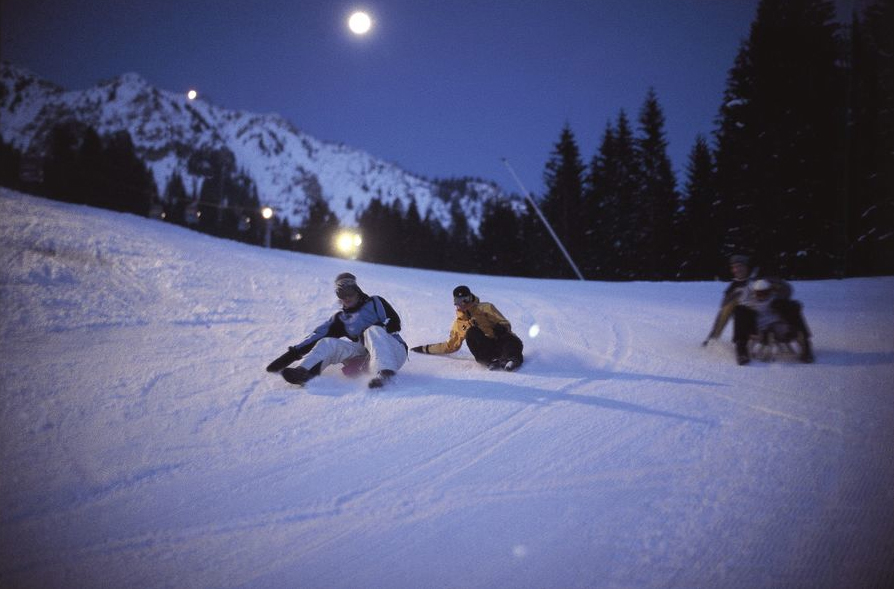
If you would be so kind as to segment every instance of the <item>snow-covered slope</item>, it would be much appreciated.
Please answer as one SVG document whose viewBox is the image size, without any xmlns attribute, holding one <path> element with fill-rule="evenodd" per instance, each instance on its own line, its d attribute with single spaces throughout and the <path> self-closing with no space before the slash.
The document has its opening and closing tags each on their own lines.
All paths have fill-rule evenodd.
<svg viewBox="0 0 894 589">
<path fill-rule="evenodd" d="M 816 365 L 779 362 L 737 367 L 728 340 L 700 348 L 723 287 L 722 283 L 607 283 L 499 278 L 403 269 L 248 247 L 141 218 L 47 201 L 0 189 L 0 585 L 7 587 L 293 587 L 317 588 L 865 587 L 891 586 L 894 575 L 894 339 L 893 278 L 795 283 L 815 335 Z M 263 371 L 265 364 L 336 309 L 331 280 L 341 271 L 353 271 L 366 291 L 384 295 L 402 316 L 410 345 L 444 339 L 452 316 L 450 289 L 463 282 L 505 313 L 525 342 L 528 361 L 519 373 L 491 373 L 476 365 L 466 350 L 447 357 L 413 355 L 392 386 L 375 392 L 331 369 L 302 391 Z"/>
<path fill-rule="evenodd" d="M 190 100 L 184 95 L 154 88 L 138 74 L 128 73 L 85 90 L 66 91 L 17 66 L 5 62 L 0 65 L 0 131 L 4 140 L 24 152 L 43 150 L 52 127 L 62 121 L 75 120 L 104 134 L 125 130 L 131 135 L 139 156 L 149 165 L 161 192 L 174 172 L 179 172 L 189 190 L 205 181 L 201 175 L 191 174 L 187 163 L 191 155 L 204 150 L 228 149 L 235 155 L 236 165 L 254 180 L 263 203 L 274 206 L 295 225 L 304 220 L 312 199 L 323 198 L 345 226 L 355 224 L 357 215 L 376 197 L 386 205 L 399 200 L 405 209 L 415 201 L 422 218 L 428 216 L 447 228 L 451 221 L 451 206 L 458 206 L 474 231 L 478 229 L 485 202 L 506 197 L 520 207 L 518 198 L 504 195 L 494 182 L 469 179 L 446 181 L 429 180 L 362 151 L 319 140 L 303 132 L 278 115 L 229 111 L 200 99 Z"/>
</svg>

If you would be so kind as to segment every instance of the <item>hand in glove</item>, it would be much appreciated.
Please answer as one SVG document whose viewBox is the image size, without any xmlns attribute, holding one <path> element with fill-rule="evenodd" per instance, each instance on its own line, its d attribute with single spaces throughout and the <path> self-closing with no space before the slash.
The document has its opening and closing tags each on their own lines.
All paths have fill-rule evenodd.
<svg viewBox="0 0 894 589">
<path fill-rule="evenodd" d="M 294 346 L 290 346 L 287 351 L 268 365 L 266 370 L 269 372 L 278 372 L 288 366 L 292 363 L 302 358 L 303 354 L 300 353 L 299 348 Z"/>
</svg>

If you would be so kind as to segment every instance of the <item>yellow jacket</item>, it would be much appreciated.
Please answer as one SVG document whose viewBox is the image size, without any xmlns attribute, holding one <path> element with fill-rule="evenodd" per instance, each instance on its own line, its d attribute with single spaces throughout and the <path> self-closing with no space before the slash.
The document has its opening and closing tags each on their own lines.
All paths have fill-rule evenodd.
<svg viewBox="0 0 894 589">
<path fill-rule="evenodd" d="M 446 354 L 455 352 L 459 350 L 466 336 L 467 330 L 473 326 L 479 327 L 487 337 L 495 338 L 494 327 L 499 324 L 505 327 L 507 332 L 511 332 L 511 323 L 490 303 L 480 301 L 475 296 L 472 305 L 467 311 L 457 310 L 455 319 L 451 327 L 450 333 L 447 341 L 423 346 L 424 353 L 433 354 Z"/>
</svg>

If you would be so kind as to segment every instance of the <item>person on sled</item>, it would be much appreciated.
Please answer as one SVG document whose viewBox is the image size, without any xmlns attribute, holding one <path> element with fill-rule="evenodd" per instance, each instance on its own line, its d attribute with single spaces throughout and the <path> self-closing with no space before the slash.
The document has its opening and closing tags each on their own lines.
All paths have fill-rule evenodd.
<svg viewBox="0 0 894 589">
<path fill-rule="evenodd" d="M 342 305 L 342 309 L 325 322 L 315 328 L 312 333 L 296 344 L 267 367 L 267 372 L 279 372 L 287 382 L 301 386 L 319 374 L 328 366 L 339 363 L 343 364 L 343 373 L 353 376 L 367 370 L 376 374 L 368 383 L 370 388 L 381 387 L 394 376 L 407 359 L 407 345 L 400 336 L 401 322 L 397 312 L 383 297 L 368 295 L 358 286 L 355 275 L 343 272 L 337 276 L 335 282 L 335 293 Z M 288 367 L 296 361 L 300 361 L 296 367 Z"/>
<path fill-rule="evenodd" d="M 736 356 L 739 366 L 750 362 L 749 342 L 755 341 L 764 346 L 778 344 L 789 345 L 791 341 L 796 341 L 800 350 L 800 360 L 805 363 L 812 363 L 814 359 L 810 338 L 811 334 L 802 313 L 802 306 L 800 302 L 790 298 L 791 288 L 785 281 L 760 278 L 749 284 L 744 293 L 740 302 L 733 311 L 733 320 L 734 328 L 733 337 L 736 347 Z"/>
<path fill-rule="evenodd" d="M 472 293 L 468 286 L 462 285 L 456 287 L 453 292 L 453 297 L 456 315 L 446 342 L 428 344 L 412 347 L 411 351 L 424 354 L 448 354 L 458 351 L 464 340 L 476 361 L 486 366 L 491 370 L 501 370 L 512 371 L 518 369 L 523 363 L 523 344 L 520 338 L 512 332 L 511 324 L 497 309 L 493 304 L 480 301 L 478 297 Z"/>
<path fill-rule="evenodd" d="M 751 270 L 749 256 L 737 254 L 730 257 L 729 264 L 732 280 L 723 293 L 720 306 L 711 330 L 707 338 L 703 341 L 702 346 L 707 346 L 710 340 L 719 338 L 737 306 L 741 301 L 751 282 L 757 279 L 758 269 Z"/>
</svg>

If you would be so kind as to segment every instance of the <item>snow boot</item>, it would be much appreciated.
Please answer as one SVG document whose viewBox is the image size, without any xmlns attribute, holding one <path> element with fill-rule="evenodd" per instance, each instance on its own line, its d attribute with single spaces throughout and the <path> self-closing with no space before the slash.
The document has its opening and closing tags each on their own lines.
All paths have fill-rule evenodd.
<svg viewBox="0 0 894 589">
<path fill-rule="evenodd" d="M 301 358 L 301 354 L 294 348 L 290 347 L 287 351 L 268 365 L 266 369 L 269 372 L 275 373 L 280 371 Z"/>
<path fill-rule="evenodd" d="M 736 344 L 736 354 L 737 362 L 740 366 L 748 364 L 750 362 L 750 358 L 746 341 L 737 341 Z"/>
<path fill-rule="evenodd" d="M 286 368 L 282 370 L 281 374 L 286 381 L 292 384 L 302 386 L 315 376 L 315 375 L 305 368 L 300 366 L 295 368 Z"/>
<path fill-rule="evenodd" d="M 810 340 L 803 332 L 799 332 L 797 339 L 801 350 L 800 359 L 803 363 L 813 363 L 815 359 L 813 354 Z"/>
<path fill-rule="evenodd" d="M 378 372 L 376 376 L 369 381 L 368 386 L 370 388 L 381 388 L 394 377 L 395 373 L 394 371 L 385 369 Z"/>
<path fill-rule="evenodd" d="M 503 366 L 504 370 L 509 372 L 514 371 L 521 367 L 522 363 L 522 358 L 509 358 Z"/>
<path fill-rule="evenodd" d="M 487 368 L 491 371 L 502 370 L 504 367 L 504 362 L 500 359 L 493 359 L 487 363 Z"/>
</svg>

